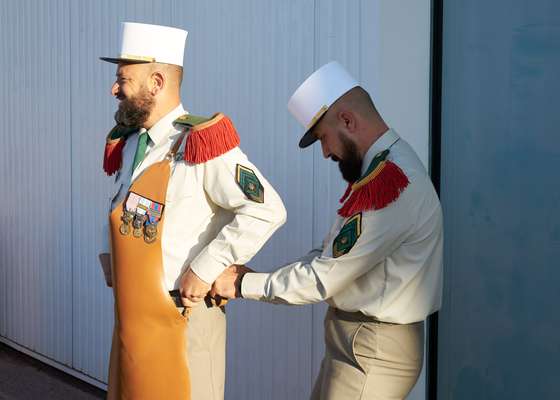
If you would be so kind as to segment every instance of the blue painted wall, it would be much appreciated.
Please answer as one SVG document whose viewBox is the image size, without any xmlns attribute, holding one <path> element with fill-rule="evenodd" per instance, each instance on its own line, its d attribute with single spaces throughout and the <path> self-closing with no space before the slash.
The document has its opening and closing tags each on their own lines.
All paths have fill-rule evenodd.
<svg viewBox="0 0 560 400">
<path fill-rule="evenodd" d="M 442 132 L 442 173 L 441 190 L 446 229 L 444 306 L 440 314 L 439 349 L 438 399 L 540 399 L 560 399 L 560 156 L 560 0 L 523 0 L 495 1 L 444 1 Z"/>
</svg>

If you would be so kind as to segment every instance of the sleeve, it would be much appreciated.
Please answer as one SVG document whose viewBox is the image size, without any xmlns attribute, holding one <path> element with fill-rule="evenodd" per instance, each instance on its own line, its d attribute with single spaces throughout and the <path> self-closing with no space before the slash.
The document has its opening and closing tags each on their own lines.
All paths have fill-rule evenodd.
<svg viewBox="0 0 560 400">
<path fill-rule="evenodd" d="M 122 196 L 123 184 L 121 181 L 121 172 L 120 170 L 116 172 L 114 180 L 112 184 L 110 193 L 107 198 L 108 204 L 107 211 L 107 215 L 103 219 L 101 234 L 101 249 L 100 253 L 110 253 L 110 246 L 109 219 L 111 212 L 112 212 L 116 202 Z"/>
<path fill-rule="evenodd" d="M 281 199 L 273 188 L 260 173 L 255 166 L 250 163 L 239 148 L 235 148 L 227 153 L 205 163 L 204 178 L 204 188 L 211 201 L 220 207 L 231 211 L 234 215 L 233 220 L 223 227 L 216 237 L 203 249 L 191 263 L 190 267 L 195 274 L 207 283 L 212 283 L 223 271 L 227 267 L 233 264 L 245 264 L 256 254 L 271 236 L 286 220 L 286 211 Z M 251 188 L 257 189 L 257 193 L 252 193 L 242 186 L 239 170 L 250 178 Z M 262 194 L 258 189 L 262 189 Z"/>
<path fill-rule="evenodd" d="M 322 256 L 321 255 L 323 250 L 323 246 L 310 250 L 307 254 L 292 262 L 293 263 L 294 263 L 298 262 L 307 264 L 311 262 L 314 258 Z"/>
<path fill-rule="evenodd" d="M 326 252 L 311 259 L 305 257 L 298 261 L 285 266 L 272 273 L 249 273 L 244 276 L 241 291 L 244 298 L 282 304 L 292 304 L 296 305 L 320 302 L 335 295 L 359 277 L 377 266 L 403 243 L 413 223 L 405 201 L 399 200 L 381 210 L 362 212 L 360 216 L 361 222 L 360 234 L 354 244 L 347 253 L 334 257 L 332 251 L 333 243 L 325 243 Z"/>
<path fill-rule="evenodd" d="M 101 246 L 100 253 L 110 253 L 110 239 L 109 228 L 109 224 L 107 220 L 109 218 L 106 218 L 106 221 L 102 223 L 101 240 Z"/>
</svg>

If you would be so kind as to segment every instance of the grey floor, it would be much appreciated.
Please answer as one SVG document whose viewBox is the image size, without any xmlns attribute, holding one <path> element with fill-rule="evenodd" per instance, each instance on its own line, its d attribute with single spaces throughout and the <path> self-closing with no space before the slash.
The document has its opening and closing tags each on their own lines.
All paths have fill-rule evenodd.
<svg viewBox="0 0 560 400">
<path fill-rule="evenodd" d="M 105 399 L 105 392 L 34 359 L 0 343 L 0 400 L 75 400 Z"/>
</svg>

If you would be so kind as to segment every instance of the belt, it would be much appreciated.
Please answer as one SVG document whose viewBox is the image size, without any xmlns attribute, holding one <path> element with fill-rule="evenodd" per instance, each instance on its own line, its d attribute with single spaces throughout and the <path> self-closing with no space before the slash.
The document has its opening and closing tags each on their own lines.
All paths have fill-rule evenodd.
<svg viewBox="0 0 560 400">
<path fill-rule="evenodd" d="M 351 312 L 342 310 L 337 308 L 331 307 L 335 315 L 340 319 L 345 321 L 354 322 L 371 322 L 392 325 L 401 325 L 395 323 L 385 322 L 378 319 L 376 317 L 367 315 L 359 311 Z"/>
<path fill-rule="evenodd" d="M 227 303 L 226 299 L 219 297 L 214 298 L 209 295 L 205 295 L 204 302 L 207 308 L 218 307 L 222 308 L 222 311 L 224 311 L 223 307 Z M 168 292 L 177 307 L 180 308 L 184 308 L 184 307 L 181 301 L 180 289 L 175 289 Z"/>
</svg>

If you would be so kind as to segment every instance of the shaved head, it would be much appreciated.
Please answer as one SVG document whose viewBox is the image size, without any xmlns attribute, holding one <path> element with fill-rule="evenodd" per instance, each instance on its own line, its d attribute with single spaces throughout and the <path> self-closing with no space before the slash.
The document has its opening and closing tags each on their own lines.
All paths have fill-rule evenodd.
<svg viewBox="0 0 560 400">
<path fill-rule="evenodd" d="M 333 111 L 332 114 L 336 114 L 337 112 L 351 110 L 359 114 L 363 118 L 369 120 L 380 117 L 377 110 L 368 92 L 361 87 L 357 86 L 348 91 L 342 96 L 330 107 Z"/>
<path fill-rule="evenodd" d="M 168 80 L 169 85 L 173 88 L 179 89 L 182 83 L 183 77 L 183 69 L 181 66 L 170 64 L 152 63 L 152 72 L 160 71 L 165 74 Z"/>
<path fill-rule="evenodd" d="M 183 69 L 181 66 L 169 64 L 157 63 L 138 63 L 136 64 L 127 64 L 133 66 L 133 68 L 137 70 L 140 75 L 141 73 L 144 79 L 148 79 L 152 74 L 157 73 L 162 74 L 165 78 L 166 82 L 170 89 L 175 90 L 179 90 L 181 86 L 183 78 Z"/>
<path fill-rule="evenodd" d="M 143 72 L 146 79 L 153 74 L 156 73 L 162 74 L 164 76 L 169 89 L 178 91 L 181 86 L 183 78 L 183 68 L 177 65 L 158 63 L 144 63 L 142 64 L 137 64 Z"/>
<path fill-rule="evenodd" d="M 367 91 L 358 86 L 351 89 L 334 102 L 314 126 L 311 132 L 321 143 L 324 157 L 333 159 L 339 163 L 344 179 L 352 182 L 361 172 L 361 163 L 364 155 L 370 147 L 388 128 L 380 115 Z"/>
</svg>

